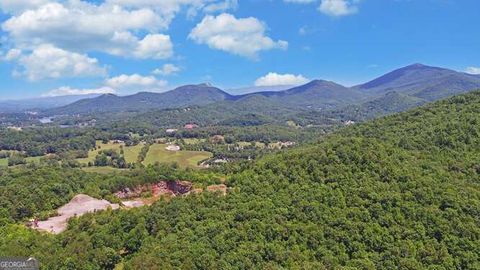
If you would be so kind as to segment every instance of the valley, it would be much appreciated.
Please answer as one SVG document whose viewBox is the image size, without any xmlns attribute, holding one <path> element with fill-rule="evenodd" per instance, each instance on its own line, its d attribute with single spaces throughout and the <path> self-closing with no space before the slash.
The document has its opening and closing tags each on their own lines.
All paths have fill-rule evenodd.
<svg viewBox="0 0 480 270">
<path fill-rule="evenodd" d="M 44 109 L 34 113 L 8 112 L 0 119 L 0 253 L 15 256 L 33 255 L 41 260 L 47 270 L 66 266 L 51 255 L 69 257 L 68 266 L 74 269 L 154 269 L 159 263 L 170 269 L 187 269 L 191 262 L 203 263 L 202 269 L 281 268 L 290 269 L 302 266 L 313 269 L 391 269 L 413 264 L 420 269 L 430 266 L 475 270 L 478 255 L 473 247 L 479 246 L 478 215 L 476 209 L 480 207 L 478 156 L 480 94 L 471 87 L 479 87 L 474 77 L 452 71 L 420 65 L 413 65 L 392 72 L 366 84 L 349 88 L 330 82 L 316 80 L 301 86 L 275 92 L 267 91 L 239 96 L 231 95 L 210 85 L 185 86 L 163 94 L 149 93 L 120 97 L 111 94 L 80 100 L 62 107 Z M 169 97 L 181 97 L 184 101 L 168 102 Z M 211 259 L 198 261 L 206 253 Z M 413 251 L 400 254 L 398 248 Z M 107 267 L 101 260 L 110 260 Z M 11 241 L 12 236 L 22 241 Z"/>
<path fill-rule="evenodd" d="M 32 253 L 50 269 L 62 264 L 53 257 L 59 255 L 72 258 L 69 262 L 76 267 L 100 267 L 98 256 L 107 256 L 115 266 L 134 269 L 150 269 L 161 263 L 171 268 L 185 268 L 203 253 L 213 258 L 204 262 L 208 268 L 235 268 L 239 265 L 292 268 L 304 265 L 315 268 L 330 267 L 379 268 L 400 267 L 412 263 L 421 268 L 429 266 L 475 269 L 478 260 L 475 247 L 479 245 L 478 217 L 476 209 L 480 209 L 480 194 L 478 162 L 480 95 L 478 91 L 427 104 L 417 109 L 362 123 L 349 124 L 305 142 L 261 154 L 251 161 L 241 159 L 200 170 L 183 169 L 200 162 L 171 146 L 194 150 L 204 144 L 210 145 L 215 156 L 220 149 L 232 147 L 251 148 L 252 154 L 267 150 L 266 142 L 242 140 L 242 132 L 216 136 L 181 138 L 179 134 L 209 134 L 200 127 L 189 131 L 177 130 L 175 135 L 155 139 L 140 133 L 134 136 L 138 145 L 130 146 L 131 141 L 109 141 L 93 140 L 94 146 L 87 145 L 89 162 L 104 151 L 121 151 L 132 160 L 149 146 L 144 161 L 126 169 L 94 174 L 95 167 L 77 167 L 64 161 L 11 167 L 0 174 L 1 208 L 0 251 L 15 256 Z M 84 202 L 76 217 L 61 215 L 80 198 L 86 198 L 93 203 L 109 203 L 111 210 L 93 211 Z M 196 192 L 194 196 L 157 196 L 164 193 L 175 194 L 177 189 L 167 183 L 175 183 Z M 31 229 L 22 224 L 37 217 L 39 229 L 56 232 L 54 236 Z M 22 238 L 12 250 L 11 235 Z M 398 247 L 416 252 L 398 254 Z M 91 131 L 82 130 L 79 137 L 88 135 Z M 158 252 L 165 254 L 161 259 L 154 256 Z M 179 166 L 167 164 L 177 159 Z M 219 196 L 227 186 L 229 191 Z M 272 147 L 279 144 L 271 140 Z M 299 255 L 303 259 L 291 260 Z"/>
</svg>

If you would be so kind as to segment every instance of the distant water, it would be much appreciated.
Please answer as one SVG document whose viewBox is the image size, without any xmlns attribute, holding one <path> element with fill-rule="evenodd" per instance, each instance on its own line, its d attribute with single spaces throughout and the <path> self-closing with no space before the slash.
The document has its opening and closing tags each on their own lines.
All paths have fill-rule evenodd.
<svg viewBox="0 0 480 270">
<path fill-rule="evenodd" d="M 51 117 L 44 117 L 38 120 L 43 124 L 51 123 L 53 122 L 53 118 Z"/>
</svg>

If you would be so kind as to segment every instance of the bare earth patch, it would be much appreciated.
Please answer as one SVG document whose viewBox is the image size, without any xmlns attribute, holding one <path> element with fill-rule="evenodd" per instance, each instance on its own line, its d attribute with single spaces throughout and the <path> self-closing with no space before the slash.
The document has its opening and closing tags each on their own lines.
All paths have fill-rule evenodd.
<svg viewBox="0 0 480 270">
<path fill-rule="evenodd" d="M 41 231 L 45 231 L 50 232 L 56 234 L 60 233 L 66 230 L 68 221 L 70 218 L 80 216 L 85 214 L 107 209 L 109 208 L 116 209 L 120 208 L 118 204 L 112 204 L 105 200 L 99 200 L 84 194 L 78 194 L 68 203 L 57 210 L 59 216 L 52 217 L 47 220 L 38 222 L 38 226 L 33 228 Z"/>
</svg>

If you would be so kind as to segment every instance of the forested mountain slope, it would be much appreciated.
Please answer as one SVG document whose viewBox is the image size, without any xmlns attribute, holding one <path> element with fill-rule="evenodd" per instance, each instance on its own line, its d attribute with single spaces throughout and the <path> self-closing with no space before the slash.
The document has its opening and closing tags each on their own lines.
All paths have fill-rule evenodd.
<svg viewBox="0 0 480 270">
<path fill-rule="evenodd" d="M 241 172 L 228 177 L 227 184 L 234 189 L 225 197 L 206 193 L 199 195 L 159 202 L 148 208 L 83 216 L 71 223 L 68 231 L 58 236 L 41 235 L 14 225 L 9 225 L 0 230 L 0 254 L 37 256 L 47 269 L 110 269 L 119 262 L 127 269 L 194 269 L 480 269 L 480 107 L 480 91 L 469 94 L 455 97 L 407 112 L 347 128 L 322 139 L 314 145 L 266 157 Z"/>
<path fill-rule="evenodd" d="M 443 98 L 457 94 L 461 94 L 475 89 L 480 88 L 480 80 L 478 76 L 438 67 L 434 67 L 421 64 L 414 64 L 393 71 L 369 82 L 353 88 L 372 94 L 383 94 L 394 91 L 431 101 L 437 100 Z"/>
<path fill-rule="evenodd" d="M 233 97 L 227 93 L 219 89 L 206 84 L 200 84 L 198 85 L 185 85 L 163 93 L 141 92 L 133 95 L 125 96 L 117 96 L 112 94 L 108 94 L 93 98 L 80 100 L 69 105 L 44 111 L 47 114 L 82 114 L 108 112 L 144 111 L 148 110 L 172 108 L 181 108 L 191 106 L 196 106 L 205 105 L 219 101 L 232 99 Z"/>
</svg>

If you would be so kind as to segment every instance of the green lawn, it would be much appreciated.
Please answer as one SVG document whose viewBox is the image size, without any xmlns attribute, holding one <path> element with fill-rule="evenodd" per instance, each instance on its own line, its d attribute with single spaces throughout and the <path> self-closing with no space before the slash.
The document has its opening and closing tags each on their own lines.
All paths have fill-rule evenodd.
<svg viewBox="0 0 480 270">
<path fill-rule="evenodd" d="M 97 146 L 95 150 L 90 150 L 88 154 L 88 158 L 81 158 L 76 160 L 83 164 L 87 164 L 90 162 L 94 162 L 96 157 L 100 151 L 104 150 L 108 150 L 112 149 L 117 151 L 120 152 L 120 147 L 123 146 L 124 150 L 125 158 L 127 162 L 132 163 L 136 162 L 140 151 L 143 146 L 143 144 L 139 144 L 135 146 L 127 147 L 123 145 L 125 144 L 117 144 L 110 142 L 106 144 L 102 143 L 101 141 L 97 141 Z M 98 149 L 98 146 L 100 146 L 100 149 Z"/>
<path fill-rule="evenodd" d="M 145 165 L 154 164 L 155 162 L 166 163 L 170 163 L 174 162 L 178 163 L 180 167 L 197 167 L 197 162 L 213 157 L 212 153 L 203 151 L 169 151 L 165 149 L 166 144 L 152 144 L 144 162 Z"/>
<path fill-rule="evenodd" d="M 29 163 L 39 163 L 41 158 L 44 156 L 39 156 L 37 157 L 29 157 L 25 158 L 26 162 Z M 0 159 L 0 167 L 4 167 L 8 166 L 8 158 L 2 158 L 4 159 Z"/>
<path fill-rule="evenodd" d="M 35 157 L 28 157 L 24 159 L 28 162 L 26 163 L 39 163 L 41 158 L 45 157 L 43 156 L 39 156 Z"/>
<path fill-rule="evenodd" d="M 131 163 L 136 163 L 138 159 L 138 156 L 141 150 L 144 145 L 143 143 L 139 143 L 139 144 L 134 146 L 128 147 L 124 147 L 124 154 L 126 162 Z"/>
<path fill-rule="evenodd" d="M 187 144 L 196 144 L 201 143 L 206 141 L 206 139 L 190 138 L 186 138 L 184 139 L 183 139 L 186 145 Z"/>
</svg>

